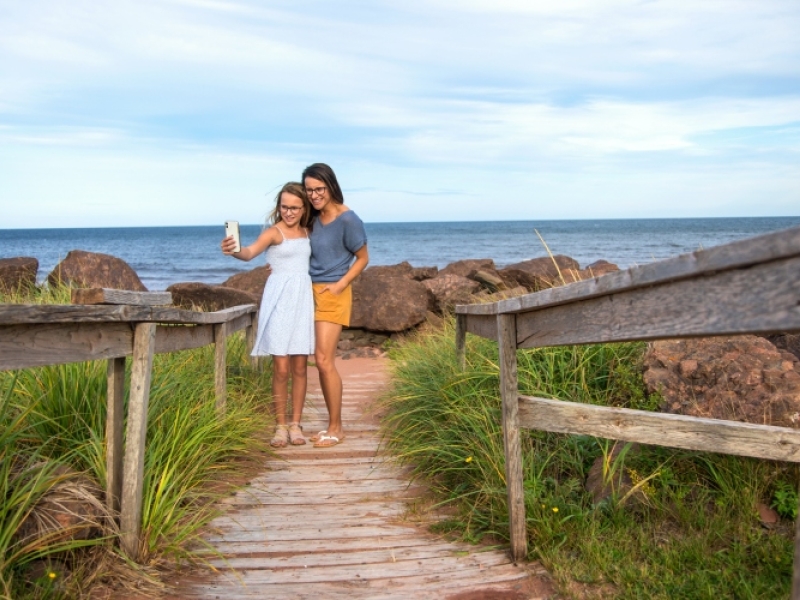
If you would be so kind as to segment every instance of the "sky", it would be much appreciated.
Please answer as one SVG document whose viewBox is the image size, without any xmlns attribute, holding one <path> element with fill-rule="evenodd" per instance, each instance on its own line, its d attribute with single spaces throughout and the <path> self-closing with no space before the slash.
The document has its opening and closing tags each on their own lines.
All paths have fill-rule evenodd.
<svg viewBox="0 0 800 600">
<path fill-rule="evenodd" d="M 800 4 L 797 0 L 689 0 L 636 2 L 619 0 L 335 0 L 112 0 L 0 0 L 0 228 L 213 225 L 229 219 L 260 224 L 274 205 L 277 190 L 313 162 L 325 162 L 335 170 L 349 206 L 366 222 L 458 221 L 800 215 Z"/>
</svg>

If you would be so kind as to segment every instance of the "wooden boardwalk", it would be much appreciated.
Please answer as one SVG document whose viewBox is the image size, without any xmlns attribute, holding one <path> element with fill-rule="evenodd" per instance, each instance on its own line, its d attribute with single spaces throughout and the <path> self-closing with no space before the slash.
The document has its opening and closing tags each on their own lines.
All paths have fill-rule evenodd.
<svg viewBox="0 0 800 600">
<path fill-rule="evenodd" d="M 218 572 L 187 575 L 175 582 L 177 598 L 234 600 L 247 598 L 332 599 L 387 599 L 431 598 L 473 600 L 494 598 L 512 600 L 555 598 L 546 573 L 536 565 L 516 566 L 511 562 L 507 548 L 494 549 L 447 541 L 428 532 L 426 525 L 432 517 L 414 508 L 424 491 L 411 485 L 404 471 L 385 460 L 380 451 L 377 421 L 367 410 L 386 384 L 385 362 L 381 359 L 355 359 L 340 362 L 345 391 L 343 411 L 347 438 L 340 446 L 316 450 L 309 444 L 282 450 L 265 465 L 265 471 L 227 501 L 230 510 L 214 521 L 205 539 L 225 557 L 213 562 Z M 318 386 L 316 371 L 309 372 L 309 396 L 303 424 L 307 436 L 325 426 L 327 413 Z"/>
</svg>

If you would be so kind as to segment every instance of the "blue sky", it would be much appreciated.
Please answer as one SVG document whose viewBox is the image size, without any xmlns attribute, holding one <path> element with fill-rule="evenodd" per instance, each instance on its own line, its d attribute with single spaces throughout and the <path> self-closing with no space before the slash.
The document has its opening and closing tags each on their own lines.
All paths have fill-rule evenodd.
<svg viewBox="0 0 800 600">
<path fill-rule="evenodd" d="M 0 0 L 0 228 L 217 224 L 227 219 L 262 223 L 278 188 L 312 162 L 327 162 L 336 170 L 348 204 L 367 222 L 411 221 L 799 215 L 800 203 L 800 4 L 797 0 L 617 1 L 455 0 L 327 1 L 127 0 L 101 1 Z"/>
</svg>

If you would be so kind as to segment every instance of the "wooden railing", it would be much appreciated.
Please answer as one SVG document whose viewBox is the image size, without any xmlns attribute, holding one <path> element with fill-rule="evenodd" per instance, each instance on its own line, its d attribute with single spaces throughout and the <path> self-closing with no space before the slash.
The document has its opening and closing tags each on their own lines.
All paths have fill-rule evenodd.
<svg viewBox="0 0 800 600">
<path fill-rule="evenodd" d="M 120 515 L 120 545 L 127 555 L 135 560 L 139 559 L 143 489 L 144 457 L 151 375 L 154 354 L 185 350 L 215 344 L 215 389 L 217 410 L 224 411 L 226 400 L 226 337 L 245 328 L 249 347 L 252 347 L 256 312 L 256 305 L 244 305 L 214 312 L 197 312 L 172 307 L 170 293 L 142 293 L 102 289 L 98 290 L 73 290 L 72 305 L 34 305 L 12 304 L 0 305 L 0 371 L 94 360 L 108 360 L 107 374 L 106 462 L 107 466 L 106 501 L 111 513 Z M 123 455 L 123 444 L 125 359 L 130 356 L 132 361 L 126 435 Z"/>
<path fill-rule="evenodd" d="M 456 306 L 456 351 L 463 369 L 466 332 L 498 341 L 504 442 L 512 556 L 516 561 L 527 556 L 526 524 L 519 428 L 585 435 L 655 445 L 800 463 L 800 430 L 787 428 L 598 406 L 519 395 L 516 350 L 523 348 L 753 333 L 758 334 L 800 331 L 800 227 L 716 247 L 491 304 Z M 800 517 L 797 521 L 792 599 L 800 600 Z"/>
</svg>

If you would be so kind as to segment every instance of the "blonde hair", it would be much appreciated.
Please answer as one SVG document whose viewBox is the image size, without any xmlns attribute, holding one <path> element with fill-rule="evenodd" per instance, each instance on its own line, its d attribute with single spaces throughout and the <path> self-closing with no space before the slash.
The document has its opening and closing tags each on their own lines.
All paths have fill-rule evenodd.
<svg viewBox="0 0 800 600">
<path fill-rule="evenodd" d="M 288 182 L 281 188 L 276 197 L 276 204 L 269 216 L 269 222 L 275 224 L 283 220 L 280 209 L 281 197 L 284 192 L 302 199 L 304 210 L 300 220 L 300 226 L 306 228 L 311 218 L 311 211 L 312 207 L 309 200 L 304 187 L 300 182 Z"/>
</svg>

